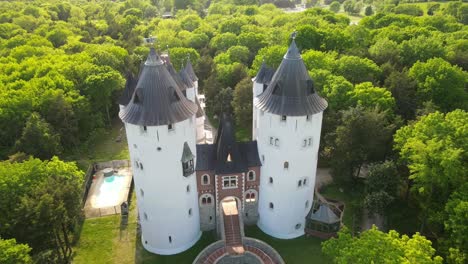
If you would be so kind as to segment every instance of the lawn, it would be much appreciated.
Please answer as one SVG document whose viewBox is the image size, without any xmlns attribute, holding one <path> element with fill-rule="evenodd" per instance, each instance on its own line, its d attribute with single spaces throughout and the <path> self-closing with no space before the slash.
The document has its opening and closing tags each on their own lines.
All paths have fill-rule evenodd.
<svg viewBox="0 0 468 264">
<path fill-rule="evenodd" d="M 86 171 L 89 165 L 90 165 L 94 162 L 116 160 L 129 159 L 129 155 L 126 137 L 122 122 L 118 118 L 113 121 L 111 128 L 107 130 L 99 130 L 82 146 L 78 152 L 67 156 L 65 160 L 74 160 L 82 170 Z M 120 137 L 120 142 L 115 141 Z"/>
<path fill-rule="evenodd" d="M 322 254 L 321 248 L 321 244 L 324 240 L 317 238 L 304 236 L 294 239 L 286 240 L 274 238 L 264 233 L 256 226 L 250 226 L 245 228 L 245 232 L 246 236 L 259 239 L 267 243 L 275 249 L 276 249 L 283 259 L 288 264 L 307 264 L 318 263 L 322 264 L 331 263 L 331 261 Z"/>
</svg>

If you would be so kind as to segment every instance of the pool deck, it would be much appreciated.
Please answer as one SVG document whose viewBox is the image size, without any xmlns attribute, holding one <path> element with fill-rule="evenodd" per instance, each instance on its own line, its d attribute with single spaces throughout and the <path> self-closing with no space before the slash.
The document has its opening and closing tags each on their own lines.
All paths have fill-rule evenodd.
<svg viewBox="0 0 468 264">
<path fill-rule="evenodd" d="M 94 218 L 109 215 L 120 214 L 121 210 L 120 205 L 125 201 L 127 201 L 128 195 L 131 187 L 132 177 L 132 172 L 130 167 L 123 167 L 119 168 L 114 168 L 114 175 L 117 175 L 125 177 L 123 180 L 122 187 L 117 190 L 119 194 L 116 194 L 114 199 L 105 201 L 108 206 L 102 207 L 99 206 L 99 200 L 102 201 L 103 197 L 99 197 L 101 194 L 101 188 L 104 182 L 105 178 L 103 172 L 105 168 L 102 169 L 96 172 L 93 177 L 93 181 L 88 193 L 87 199 L 85 204 L 84 211 L 86 218 Z"/>
</svg>

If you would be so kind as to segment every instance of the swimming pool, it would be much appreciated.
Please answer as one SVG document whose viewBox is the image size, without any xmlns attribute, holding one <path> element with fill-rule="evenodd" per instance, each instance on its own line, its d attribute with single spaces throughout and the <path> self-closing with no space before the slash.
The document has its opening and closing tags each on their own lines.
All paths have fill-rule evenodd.
<svg viewBox="0 0 468 264">
<path fill-rule="evenodd" d="M 104 178 L 99 187 L 99 191 L 97 193 L 97 198 L 96 196 L 94 207 L 105 207 L 119 205 L 120 197 L 122 193 L 122 189 L 126 188 L 125 183 L 126 183 L 125 176 L 117 175 L 114 175 L 105 177 Z"/>
</svg>

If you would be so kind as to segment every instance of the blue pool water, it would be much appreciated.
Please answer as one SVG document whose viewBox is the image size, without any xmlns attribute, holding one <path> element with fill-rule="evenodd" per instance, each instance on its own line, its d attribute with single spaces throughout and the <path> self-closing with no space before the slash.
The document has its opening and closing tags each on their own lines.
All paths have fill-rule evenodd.
<svg viewBox="0 0 468 264">
<path fill-rule="evenodd" d="M 125 176 L 117 175 L 113 175 L 105 177 L 99 189 L 98 195 L 96 198 L 96 202 L 98 207 L 113 206 L 119 204 L 120 197 L 122 192 L 125 187 Z"/>
</svg>

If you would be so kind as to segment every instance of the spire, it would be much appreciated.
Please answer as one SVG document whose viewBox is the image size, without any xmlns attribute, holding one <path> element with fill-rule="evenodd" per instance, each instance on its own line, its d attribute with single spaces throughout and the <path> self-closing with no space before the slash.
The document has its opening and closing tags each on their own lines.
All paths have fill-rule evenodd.
<svg viewBox="0 0 468 264">
<path fill-rule="evenodd" d="M 275 72 L 274 69 L 270 68 L 266 65 L 265 60 L 263 60 L 262 64 L 256 76 L 255 77 L 255 82 L 265 84 L 269 84 L 274 73 Z"/>
<path fill-rule="evenodd" d="M 184 69 L 186 69 L 185 70 L 193 82 L 198 81 L 198 78 L 195 73 L 193 69 L 193 67 L 191 63 L 190 56 L 187 57 L 187 62 Z"/>
<path fill-rule="evenodd" d="M 254 99 L 254 105 L 264 111 L 279 115 L 294 116 L 301 116 L 312 115 L 321 112 L 326 109 L 328 103 L 315 92 L 313 82 L 309 75 L 296 44 L 294 39 L 295 35 L 293 32 L 291 43 L 280 65 L 271 80 L 267 88 L 264 92 Z"/>
<path fill-rule="evenodd" d="M 150 49 L 150 53 L 146 60 L 145 65 L 150 66 L 162 65 L 163 63 L 162 59 L 160 57 L 156 52 L 154 47 L 151 47 Z"/>
<path fill-rule="evenodd" d="M 284 54 L 284 59 L 299 60 L 301 60 L 302 59 L 298 48 L 295 42 L 295 39 L 292 39 L 291 43 L 285 55 Z"/>
<path fill-rule="evenodd" d="M 216 149 L 216 173 L 227 173 L 242 172 L 247 170 L 247 165 L 245 160 L 240 151 L 239 146 L 235 139 L 235 135 L 234 130 L 232 119 L 229 115 L 223 114 L 219 124 L 218 132 L 215 143 Z"/>
<path fill-rule="evenodd" d="M 119 115 L 122 120 L 126 123 L 143 126 L 157 126 L 166 125 L 179 122 L 187 119 L 193 116 L 197 110 L 196 104 L 188 100 L 183 94 L 179 86 L 169 72 L 161 59 L 154 49 L 155 48 L 151 48 L 149 55 L 141 71 L 137 85 L 130 101 L 126 107 L 120 111 Z"/>
</svg>

